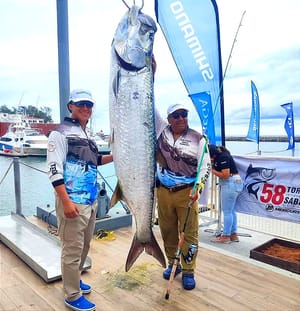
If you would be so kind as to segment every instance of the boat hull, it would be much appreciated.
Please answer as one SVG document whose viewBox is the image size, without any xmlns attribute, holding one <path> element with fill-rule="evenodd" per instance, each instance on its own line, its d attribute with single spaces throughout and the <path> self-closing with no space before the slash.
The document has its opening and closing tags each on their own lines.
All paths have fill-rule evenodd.
<svg viewBox="0 0 300 311">
<path fill-rule="evenodd" d="M 28 154 L 20 152 L 19 152 L 12 150 L 4 150 L 6 151 L 0 150 L 0 154 L 1 156 L 14 157 L 27 157 L 28 155 Z"/>
<path fill-rule="evenodd" d="M 24 152 L 27 153 L 28 156 L 42 157 L 46 157 L 47 155 L 47 149 L 43 148 L 26 147 L 24 147 Z"/>
<path fill-rule="evenodd" d="M 2 136 L 0 138 L 0 149 L 4 153 L 2 154 L 16 152 L 20 154 L 25 154 L 28 156 L 33 156 L 46 157 L 47 151 L 48 137 L 35 129 L 30 127 L 30 125 L 22 123 L 16 123 L 10 125 L 7 132 Z"/>
</svg>

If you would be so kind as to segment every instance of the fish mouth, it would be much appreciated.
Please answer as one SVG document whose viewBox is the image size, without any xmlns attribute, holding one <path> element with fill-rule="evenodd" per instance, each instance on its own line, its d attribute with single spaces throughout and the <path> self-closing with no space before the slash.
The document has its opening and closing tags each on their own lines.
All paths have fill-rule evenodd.
<svg viewBox="0 0 300 311">
<path fill-rule="evenodd" d="M 129 71 L 136 71 L 146 67 L 146 59 L 145 54 L 142 48 L 138 47 L 137 47 L 130 49 L 130 56 L 128 53 L 127 57 L 122 56 L 118 54 L 117 50 L 115 48 L 115 54 L 116 52 L 117 59 L 121 67 Z M 135 59 L 134 65 L 131 59 Z"/>
<path fill-rule="evenodd" d="M 139 7 L 134 5 L 126 16 L 125 16 L 117 30 L 112 45 L 120 66 L 126 70 L 133 71 L 137 71 L 142 69 L 151 65 L 152 53 L 154 38 L 154 34 L 156 33 L 157 29 L 155 22 L 151 17 L 142 13 Z"/>
</svg>

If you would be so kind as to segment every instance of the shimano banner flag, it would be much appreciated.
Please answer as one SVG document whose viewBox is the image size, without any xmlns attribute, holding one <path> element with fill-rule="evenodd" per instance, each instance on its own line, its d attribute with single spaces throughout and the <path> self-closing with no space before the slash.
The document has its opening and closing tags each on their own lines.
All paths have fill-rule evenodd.
<svg viewBox="0 0 300 311">
<path fill-rule="evenodd" d="M 222 69 L 220 44 L 219 21 L 217 5 L 215 0 L 183 0 L 179 1 L 169 0 L 155 0 L 155 11 L 157 20 L 163 32 L 181 77 L 197 111 L 201 120 L 203 132 L 208 136 L 210 143 L 218 145 L 225 145 L 224 113 L 223 102 L 222 77 L 223 79 Z"/>
<path fill-rule="evenodd" d="M 260 126 L 260 109 L 259 98 L 258 94 L 257 89 L 253 81 L 251 81 L 252 102 L 252 108 L 249 126 L 247 137 L 248 140 L 254 141 L 258 144 L 259 144 Z"/>
<path fill-rule="evenodd" d="M 291 103 L 287 103 L 280 106 L 286 110 L 287 114 L 287 116 L 285 122 L 285 127 L 284 125 L 288 138 L 288 146 L 287 150 L 293 149 L 295 148 L 294 133 L 294 127 L 293 108 L 293 104 Z"/>
</svg>

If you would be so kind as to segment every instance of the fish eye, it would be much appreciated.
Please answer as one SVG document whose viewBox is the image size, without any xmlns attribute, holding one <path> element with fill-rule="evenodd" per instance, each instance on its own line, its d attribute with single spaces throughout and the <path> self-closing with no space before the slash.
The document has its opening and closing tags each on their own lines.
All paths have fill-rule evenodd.
<svg viewBox="0 0 300 311">
<path fill-rule="evenodd" d="M 153 41 L 154 39 L 154 32 L 150 32 L 152 33 L 149 33 L 149 39 Z"/>
<path fill-rule="evenodd" d="M 144 35 L 149 31 L 149 27 L 146 25 L 144 24 L 140 27 L 140 31 L 139 32 L 143 35 Z"/>
<path fill-rule="evenodd" d="M 273 170 L 262 170 L 261 175 L 263 178 L 270 178 L 272 176 L 273 172 Z"/>
</svg>

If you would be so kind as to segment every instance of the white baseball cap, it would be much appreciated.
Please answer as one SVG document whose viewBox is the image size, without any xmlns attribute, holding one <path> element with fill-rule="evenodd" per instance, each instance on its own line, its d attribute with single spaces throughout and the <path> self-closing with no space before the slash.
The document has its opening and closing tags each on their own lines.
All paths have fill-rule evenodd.
<svg viewBox="0 0 300 311">
<path fill-rule="evenodd" d="M 169 106 L 167 110 L 167 114 L 168 116 L 174 112 L 181 109 L 184 110 L 189 111 L 185 105 L 184 104 L 176 103 L 177 104 L 173 104 Z"/>
<path fill-rule="evenodd" d="M 70 94 L 69 98 L 69 102 L 73 102 L 88 101 L 93 102 L 91 103 L 95 104 L 95 100 L 92 97 L 92 95 L 90 91 L 82 89 L 74 89 Z"/>
</svg>

